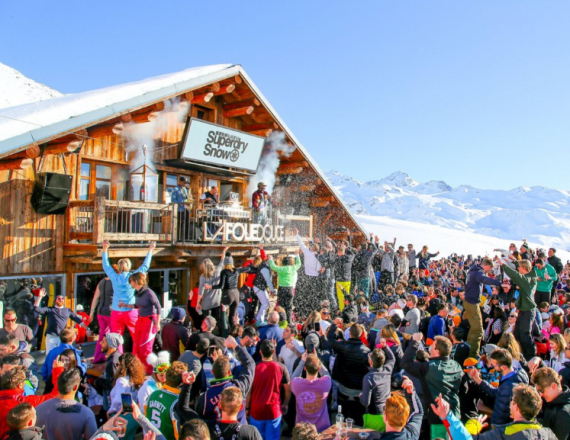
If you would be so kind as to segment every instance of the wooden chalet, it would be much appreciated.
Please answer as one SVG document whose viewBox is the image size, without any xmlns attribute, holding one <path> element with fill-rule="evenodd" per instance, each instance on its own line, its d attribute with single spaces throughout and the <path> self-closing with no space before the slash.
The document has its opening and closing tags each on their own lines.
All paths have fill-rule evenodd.
<svg viewBox="0 0 570 440">
<path fill-rule="evenodd" d="M 103 274 L 101 264 L 101 242 L 111 240 L 110 256 L 112 261 L 122 257 L 131 257 L 134 266 L 141 263 L 150 240 L 157 241 L 157 249 L 149 276 L 150 285 L 162 298 L 166 310 L 177 303 L 185 305 L 188 291 L 198 282 L 200 261 L 206 257 L 217 257 L 227 242 L 239 265 L 259 243 L 241 232 L 222 241 L 205 239 L 203 223 L 205 214 L 198 198 L 211 186 L 218 186 L 222 199 L 229 197 L 244 213 L 238 223 L 252 224 L 249 182 L 256 170 L 246 172 L 236 168 L 184 160 L 184 142 L 191 123 L 202 120 L 234 131 L 268 139 L 262 146 L 262 157 L 268 154 L 274 142 L 285 142 L 294 151 L 287 155 L 281 152 L 272 193 L 279 207 L 271 214 L 272 225 L 283 225 L 282 232 L 265 241 L 264 246 L 269 253 L 288 253 L 297 246 L 290 229 L 295 226 L 308 238 L 330 236 L 337 239 L 346 238 L 348 229 L 357 240 L 364 238 L 364 232 L 315 163 L 239 65 L 217 65 L 191 69 L 146 80 L 0 110 L 0 242 L 2 257 L 0 264 L 0 296 L 6 306 L 17 306 L 36 285 L 47 287 L 51 295 L 62 291 L 66 293 L 69 307 L 81 303 L 88 311 L 96 284 Z M 56 214 L 38 214 L 37 187 L 57 184 L 61 179 L 70 181 L 69 203 Z M 186 224 L 179 222 L 177 205 L 171 202 L 171 193 L 180 176 L 188 177 L 193 202 Z M 224 219 L 218 211 L 211 219 L 218 228 Z M 50 184 L 46 179 L 50 172 L 59 176 Z M 180 226 L 189 228 L 187 233 L 180 234 Z"/>
</svg>

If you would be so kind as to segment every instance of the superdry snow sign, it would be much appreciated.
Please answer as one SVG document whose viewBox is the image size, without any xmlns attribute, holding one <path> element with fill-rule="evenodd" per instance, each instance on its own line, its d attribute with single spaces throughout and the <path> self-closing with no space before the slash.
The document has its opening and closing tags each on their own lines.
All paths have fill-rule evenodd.
<svg viewBox="0 0 570 440">
<path fill-rule="evenodd" d="M 182 158 L 202 163 L 225 167 L 229 167 L 253 172 L 257 171 L 258 166 L 265 141 L 263 138 L 197 119 L 191 118 L 183 147 Z"/>
</svg>

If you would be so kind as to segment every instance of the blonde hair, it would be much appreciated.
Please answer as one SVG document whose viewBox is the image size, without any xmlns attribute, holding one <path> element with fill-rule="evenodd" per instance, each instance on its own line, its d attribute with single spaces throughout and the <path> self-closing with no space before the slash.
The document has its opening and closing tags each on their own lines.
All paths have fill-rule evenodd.
<svg viewBox="0 0 570 440">
<path fill-rule="evenodd" d="M 524 259 L 519 262 L 519 267 L 521 267 L 527 271 L 528 272 L 530 272 L 532 268 L 530 261 Z"/>
<path fill-rule="evenodd" d="M 392 324 L 387 324 L 382 328 L 381 333 L 381 337 L 386 339 L 390 339 L 391 340 L 398 345 L 402 345 L 401 344 L 400 340 L 397 334 L 395 326 Z"/>
<path fill-rule="evenodd" d="M 564 339 L 567 345 L 570 345 L 570 328 L 568 328 L 564 330 Z"/>
<path fill-rule="evenodd" d="M 200 269 L 202 277 L 203 276 L 206 278 L 211 278 L 213 275 L 215 270 L 215 266 L 214 265 L 210 259 L 205 259 L 201 264 Z"/>
<path fill-rule="evenodd" d="M 231 264 L 226 264 L 228 265 L 224 265 L 223 269 L 226 270 L 234 271 L 234 266 Z"/>
<path fill-rule="evenodd" d="M 117 266 L 118 273 L 129 272 L 130 272 L 132 265 L 131 261 L 127 258 L 123 258 L 118 261 Z"/>
<path fill-rule="evenodd" d="M 521 359 L 521 352 L 519 344 L 512 333 L 503 333 L 497 345 L 499 348 L 503 348 L 508 350 L 511 354 L 513 359 L 520 361 Z"/>
</svg>

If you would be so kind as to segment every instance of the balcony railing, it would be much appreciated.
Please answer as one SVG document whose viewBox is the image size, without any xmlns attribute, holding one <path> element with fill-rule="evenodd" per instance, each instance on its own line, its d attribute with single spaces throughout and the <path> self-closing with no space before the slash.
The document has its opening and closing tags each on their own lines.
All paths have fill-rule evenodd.
<svg viewBox="0 0 570 440">
<path fill-rule="evenodd" d="M 175 244 L 190 244 L 225 241 L 229 242 L 238 241 L 242 243 L 255 243 L 261 240 L 247 237 L 239 240 L 232 238 L 225 239 L 220 234 L 215 238 L 208 238 L 225 223 L 234 226 L 237 222 L 247 230 L 252 221 L 250 214 L 239 220 L 225 219 L 221 216 L 206 218 L 201 214 L 201 210 L 180 210 L 178 204 L 165 204 L 108 200 L 101 198 L 87 201 L 72 201 L 67 212 L 67 235 L 68 243 L 79 244 L 98 244 L 106 240 L 113 242 L 135 243 L 153 241 Z M 288 215 L 276 213 L 269 221 L 270 225 L 281 226 L 283 233 L 278 240 L 269 240 L 278 243 L 294 242 L 295 238 L 291 232 L 292 228 L 297 228 L 301 236 L 313 239 L 313 216 Z"/>
</svg>

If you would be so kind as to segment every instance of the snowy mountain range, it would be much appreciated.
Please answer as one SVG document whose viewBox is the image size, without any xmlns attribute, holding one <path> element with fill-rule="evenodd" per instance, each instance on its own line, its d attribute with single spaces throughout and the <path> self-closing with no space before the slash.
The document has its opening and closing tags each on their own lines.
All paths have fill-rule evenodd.
<svg viewBox="0 0 570 440">
<path fill-rule="evenodd" d="M 0 63 L 0 108 L 5 108 L 35 102 L 62 96 L 61 93 L 33 80 L 28 78 L 20 72 L 4 64 Z"/>
<path fill-rule="evenodd" d="M 499 247 L 504 240 L 520 243 L 524 236 L 531 245 L 544 247 L 553 246 L 562 250 L 570 250 L 570 190 L 559 190 L 542 187 L 521 187 L 510 190 L 484 190 L 465 185 L 454 188 L 442 181 L 418 182 L 402 171 L 396 172 L 380 180 L 361 182 L 335 171 L 331 171 L 326 175 L 353 212 L 366 224 L 383 224 L 389 229 L 388 224 L 404 221 L 411 228 L 416 228 L 420 225 L 431 226 L 437 230 L 446 229 L 500 240 L 494 247 Z"/>
</svg>

